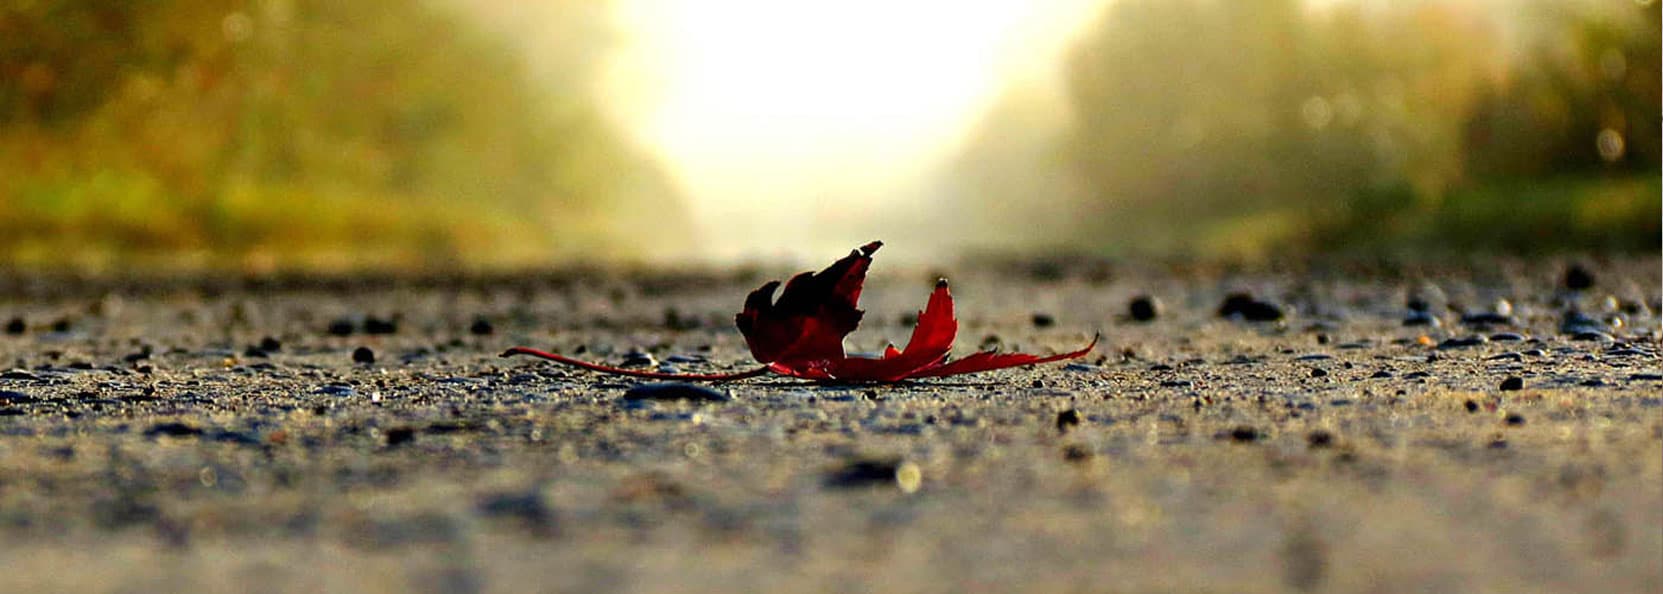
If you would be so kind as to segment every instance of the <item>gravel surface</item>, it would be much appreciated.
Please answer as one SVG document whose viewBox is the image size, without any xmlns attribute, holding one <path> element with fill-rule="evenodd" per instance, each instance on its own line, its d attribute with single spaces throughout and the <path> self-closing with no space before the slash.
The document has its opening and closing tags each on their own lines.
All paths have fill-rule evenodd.
<svg viewBox="0 0 1663 594">
<path fill-rule="evenodd" d="M 594 272 L 502 278 L 77 281 L 53 277 L 0 279 L 0 568 L 0 591 L 578 591 L 1642 592 L 1663 589 L 1663 373 L 1659 358 L 1659 261 L 1649 258 L 1579 264 L 1502 261 L 1438 267 L 1294 268 L 1253 272 L 1186 268 L 1116 268 L 1064 261 L 951 270 L 961 323 L 958 352 L 995 347 L 1041 353 L 1076 348 L 1102 332 L 1097 352 L 1078 362 L 887 386 L 826 386 L 766 377 L 710 387 L 657 386 L 496 354 L 520 344 L 603 362 L 706 372 L 746 369 L 751 362 L 731 319 L 748 290 L 783 271 L 688 276 Z M 858 352 L 905 340 L 934 275 L 884 272 L 881 261 L 863 296 L 867 319 L 848 344 Z"/>
</svg>

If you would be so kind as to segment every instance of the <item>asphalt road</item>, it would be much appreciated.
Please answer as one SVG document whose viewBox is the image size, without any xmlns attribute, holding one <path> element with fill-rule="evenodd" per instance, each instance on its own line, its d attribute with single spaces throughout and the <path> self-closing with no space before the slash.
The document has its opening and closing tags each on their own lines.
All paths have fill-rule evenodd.
<svg viewBox="0 0 1663 594">
<path fill-rule="evenodd" d="M 696 391 L 629 392 L 643 382 L 496 355 L 521 344 L 604 362 L 707 372 L 747 368 L 748 354 L 731 321 L 746 292 L 777 272 L 667 275 L 582 272 L 482 278 L 86 281 L 12 276 L 0 286 L 0 452 L 0 591 L 270 591 L 1319 592 L 1634 592 L 1663 590 L 1663 367 L 1659 360 L 1659 261 L 1651 258 L 1587 263 L 1590 288 L 1566 287 L 1566 262 L 1492 261 L 1433 266 L 1285 267 L 1256 271 L 1050 263 L 952 269 L 960 319 L 959 352 L 994 347 L 1044 353 L 1076 348 L 1102 332 L 1096 353 L 1077 362 L 894 385 L 825 386 L 769 377 L 716 386 L 715 401 L 657 399 Z M 884 273 L 881 262 L 864 295 L 866 321 L 848 345 L 863 352 L 904 340 L 934 278 L 928 271 Z M 1283 316 L 1270 322 L 1218 316 L 1227 295 L 1241 290 Z M 1127 304 L 1140 294 L 1162 301 L 1155 320 L 1131 320 Z M 1415 297 L 1428 312 L 1406 326 Z"/>
</svg>

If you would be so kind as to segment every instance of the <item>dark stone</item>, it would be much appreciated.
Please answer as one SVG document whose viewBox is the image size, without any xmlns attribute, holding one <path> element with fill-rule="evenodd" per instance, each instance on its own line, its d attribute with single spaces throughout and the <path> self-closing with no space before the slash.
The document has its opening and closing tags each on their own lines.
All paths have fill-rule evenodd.
<svg viewBox="0 0 1663 594">
<path fill-rule="evenodd" d="M 331 321 L 327 328 L 327 333 L 336 336 L 351 336 L 355 331 L 355 324 L 351 319 L 343 318 Z"/>
<path fill-rule="evenodd" d="M 1520 426 L 1525 424 L 1525 419 L 1520 413 L 1510 413 L 1505 416 L 1504 421 L 1508 426 Z"/>
<path fill-rule="evenodd" d="M 35 381 L 41 379 L 37 375 L 28 371 L 20 369 L 14 369 L 0 373 L 0 380 L 22 380 Z"/>
<path fill-rule="evenodd" d="M 20 317 L 13 317 L 5 326 L 5 333 L 11 335 L 21 335 L 26 331 L 27 327 L 25 320 Z"/>
<path fill-rule="evenodd" d="M 1254 427 L 1246 425 L 1242 425 L 1234 428 L 1228 433 L 1228 437 L 1232 440 L 1238 442 L 1251 442 L 1256 441 L 1261 438 L 1261 433 Z"/>
<path fill-rule="evenodd" d="M 1461 320 L 1464 325 L 1485 327 L 1495 325 L 1509 326 L 1515 325 L 1516 321 L 1512 316 L 1494 312 L 1476 312 L 1462 315 Z"/>
<path fill-rule="evenodd" d="M 277 339 L 271 336 L 263 337 L 257 346 L 259 349 L 268 353 L 273 353 L 281 351 L 282 347 L 282 343 Z"/>
<path fill-rule="evenodd" d="M 1058 413 L 1055 420 L 1055 425 L 1059 432 L 1065 432 L 1071 428 L 1081 425 L 1081 418 L 1075 409 L 1068 409 Z"/>
<path fill-rule="evenodd" d="M 1261 322 L 1282 320 L 1285 314 L 1282 308 L 1275 304 L 1256 299 L 1250 294 L 1237 292 L 1228 295 L 1218 310 L 1218 316 L 1227 318 L 1238 317 L 1243 320 Z"/>
<path fill-rule="evenodd" d="M 1325 448 L 1331 446 L 1334 440 L 1334 436 L 1329 431 L 1321 429 L 1316 429 L 1307 434 L 1307 443 L 1310 448 Z"/>
<path fill-rule="evenodd" d="M 1093 456 L 1092 451 L 1086 447 L 1078 444 L 1068 444 L 1063 449 L 1063 454 L 1064 460 L 1073 463 L 1081 463 L 1090 460 Z"/>
<path fill-rule="evenodd" d="M 249 358 L 268 358 L 270 354 L 256 346 L 248 346 L 243 352 L 243 356 Z"/>
<path fill-rule="evenodd" d="M 1489 338 L 1482 335 L 1473 335 L 1464 337 L 1446 339 L 1438 344 L 1437 348 L 1442 349 L 1466 348 L 1483 345 L 1489 343 Z"/>
<path fill-rule="evenodd" d="M 625 360 L 619 365 L 622 367 L 653 367 L 658 365 L 657 361 L 651 354 L 638 350 L 632 350 L 625 355 Z"/>
<path fill-rule="evenodd" d="M 1474 400 L 1469 399 L 1464 402 L 1464 407 L 1468 413 L 1475 413 L 1480 409 L 1480 405 Z"/>
<path fill-rule="evenodd" d="M 1515 391 L 1522 390 L 1524 386 L 1522 378 L 1515 376 L 1509 376 L 1502 381 L 1499 388 L 1503 391 Z"/>
<path fill-rule="evenodd" d="M 410 427 L 396 427 L 385 432 L 385 442 L 388 447 L 397 447 L 414 441 L 416 434 L 415 429 Z"/>
<path fill-rule="evenodd" d="M 1053 326 L 1057 323 L 1053 315 L 1037 312 L 1032 315 L 1032 323 L 1037 328 L 1048 328 Z"/>
<path fill-rule="evenodd" d="M 1310 376 L 1314 378 L 1319 378 L 1328 376 L 1329 372 L 1321 368 L 1314 368 L 1310 370 Z"/>
<path fill-rule="evenodd" d="M 145 430 L 144 435 L 148 437 L 166 436 L 171 437 L 177 437 L 200 436 L 205 432 L 201 429 L 183 422 L 164 422 L 152 426 Z"/>
<path fill-rule="evenodd" d="M 1385 370 L 1381 370 L 1376 372 L 1369 377 L 1372 379 L 1385 379 L 1394 377 L 1394 375 L 1391 371 Z"/>
<path fill-rule="evenodd" d="M 917 467 L 898 458 L 858 458 L 846 462 L 826 474 L 824 484 L 829 487 L 844 488 L 851 488 L 899 485 L 904 489 L 908 489 L 907 483 L 911 481 L 911 488 L 917 488 Z"/>
<path fill-rule="evenodd" d="M 21 392 L 6 390 L 0 390 L 0 403 L 7 404 L 26 404 L 38 401 L 37 398 Z"/>
<path fill-rule="evenodd" d="M 362 364 L 373 364 L 376 360 L 376 354 L 371 348 L 360 346 L 353 351 L 352 358 L 354 362 Z"/>
<path fill-rule="evenodd" d="M 1128 305 L 1128 314 L 1130 319 L 1140 322 L 1147 322 L 1155 320 L 1160 316 L 1163 309 L 1162 303 L 1157 298 L 1147 295 L 1140 295 L 1133 298 Z"/>
<path fill-rule="evenodd" d="M 624 401 L 666 401 L 723 402 L 731 399 L 728 394 L 705 386 L 680 382 L 667 382 L 638 385 L 628 390 L 623 396 Z"/>
<path fill-rule="evenodd" d="M 318 388 L 314 393 L 319 394 L 342 397 L 351 396 L 356 394 L 356 390 L 350 385 L 338 384 L 329 384 Z"/>
<path fill-rule="evenodd" d="M 475 507 L 480 516 L 491 518 L 511 520 L 518 523 L 536 535 L 545 535 L 551 532 L 555 526 L 555 513 L 537 490 L 524 492 L 491 494 L 484 496 Z"/>
<path fill-rule="evenodd" d="M 398 322 L 394 319 L 384 319 L 371 316 L 365 319 L 364 325 L 364 329 L 367 334 L 376 335 L 387 335 L 397 333 L 399 329 Z"/>
<path fill-rule="evenodd" d="M 1420 327 L 1422 326 L 1436 328 L 1442 327 L 1442 322 L 1440 318 L 1428 312 L 1424 311 L 1413 310 L 1405 318 L 1402 323 L 1407 327 Z"/>
<path fill-rule="evenodd" d="M 483 317 L 476 317 L 468 329 L 470 333 L 477 336 L 484 336 L 494 334 L 494 328 L 491 322 L 487 319 Z"/>
<path fill-rule="evenodd" d="M 1408 298 L 1406 306 L 1410 311 L 1425 314 L 1429 313 L 1431 309 L 1431 303 L 1425 298 L 1419 295 L 1415 295 Z"/>
<path fill-rule="evenodd" d="M 1577 291 L 1582 291 L 1592 288 L 1596 282 L 1594 275 L 1587 268 L 1580 264 L 1572 264 L 1565 272 L 1562 281 L 1562 286 L 1568 290 Z"/>
<path fill-rule="evenodd" d="M 68 332 L 72 329 L 73 323 L 70 318 L 65 317 L 57 320 L 51 325 L 51 331 L 57 333 L 64 333 Z"/>
<path fill-rule="evenodd" d="M 1574 335 L 1592 333 L 1604 333 L 1609 327 L 1601 320 L 1575 309 L 1570 309 L 1563 315 L 1560 327 L 1561 334 Z"/>
<path fill-rule="evenodd" d="M 1526 336 L 1517 333 L 1507 332 L 1501 332 L 1489 336 L 1490 341 L 1503 342 L 1518 342 L 1527 340 Z"/>
</svg>

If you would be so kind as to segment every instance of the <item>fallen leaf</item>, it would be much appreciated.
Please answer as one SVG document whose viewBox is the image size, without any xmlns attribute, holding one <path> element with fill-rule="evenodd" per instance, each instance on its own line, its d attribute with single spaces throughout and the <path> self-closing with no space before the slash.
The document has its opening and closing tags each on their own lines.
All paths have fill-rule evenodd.
<svg viewBox="0 0 1663 594">
<path fill-rule="evenodd" d="M 509 348 L 502 356 L 527 355 L 604 373 L 659 379 L 730 381 L 772 373 L 790 377 L 827 382 L 869 382 L 890 383 L 919 378 L 941 377 L 1080 358 L 1091 352 L 1098 339 L 1079 350 L 1047 356 L 1018 353 L 979 352 L 956 360 L 948 360 L 958 327 L 949 286 L 945 279 L 938 281 L 904 349 L 889 346 L 879 358 L 846 355 L 842 340 L 856 329 L 863 316 L 857 304 L 873 254 L 883 245 L 875 241 L 860 247 L 818 273 L 804 272 L 791 278 L 775 300 L 780 283 L 774 280 L 751 292 L 735 321 L 753 356 L 763 367 L 730 374 L 678 374 L 625 369 L 587 362 L 526 347 Z"/>
</svg>

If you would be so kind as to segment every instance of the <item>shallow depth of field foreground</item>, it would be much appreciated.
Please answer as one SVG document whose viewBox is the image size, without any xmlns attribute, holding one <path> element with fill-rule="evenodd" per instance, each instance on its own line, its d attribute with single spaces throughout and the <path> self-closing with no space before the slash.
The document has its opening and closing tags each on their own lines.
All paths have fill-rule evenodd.
<svg viewBox="0 0 1663 594">
<path fill-rule="evenodd" d="M 1076 362 L 888 386 L 823 386 L 783 379 L 755 379 L 698 389 L 637 390 L 638 381 L 497 356 L 507 345 L 532 344 L 601 362 L 704 372 L 748 367 L 751 359 L 731 321 L 739 297 L 760 282 L 752 276 L 548 275 L 493 279 L 220 282 L 168 281 L 114 288 L 86 282 L 10 280 L 0 307 L 13 316 L 0 346 L 0 566 L 0 590 L 159 591 L 1122 591 L 1428 591 L 1495 592 L 1654 591 L 1663 581 L 1658 560 L 1663 551 L 1663 407 L 1660 398 L 1657 259 L 1590 263 L 1496 261 L 1467 267 L 1293 270 L 1252 274 L 1107 267 L 1083 261 L 952 270 L 962 325 L 956 353 L 987 347 L 1050 353 L 1104 333 L 1095 354 Z M 850 349 L 870 352 L 904 337 L 933 276 L 875 272 L 862 299 L 868 314 Z M 1249 292 L 1256 304 L 1220 318 L 1227 292 Z M 1159 301 L 1149 321 L 1135 320 L 1128 304 L 1145 294 Z"/>
<path fill-rule="evenodd" d="M 350 0 L 0 0 L 0 592 L 711 592 L 1540 593 L 1663 592 L 1663 4 L 1655 0 Z M 826 269 L 823 281 L 767 284 Z"/>
</svg>

